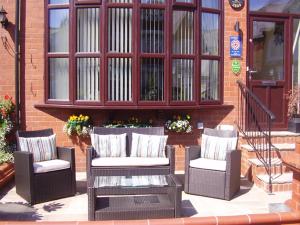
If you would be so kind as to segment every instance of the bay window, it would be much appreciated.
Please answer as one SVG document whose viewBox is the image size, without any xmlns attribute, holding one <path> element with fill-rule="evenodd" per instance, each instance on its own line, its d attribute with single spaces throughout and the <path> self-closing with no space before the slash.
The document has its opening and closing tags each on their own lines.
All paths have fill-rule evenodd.
<svg viewBox="0 0 300 225">
<path fill-rule="evenodd" d="M 46 55 L 46 103 L 74 105 L 84 104 L 98 105 L 103 107 L 113 105 L 149 106 L 172 107 L 176 105 L 197 106 L 208 104 L 221 104 L 223 79 L 222 73 L 223 59 L 222 38 L 223 21 L 223 5 L 221 0 L 106 0 L 46 0 L 47 13 L 46 22 L 48 29 L 46 40 L 48 44 Z"/>
</svg>

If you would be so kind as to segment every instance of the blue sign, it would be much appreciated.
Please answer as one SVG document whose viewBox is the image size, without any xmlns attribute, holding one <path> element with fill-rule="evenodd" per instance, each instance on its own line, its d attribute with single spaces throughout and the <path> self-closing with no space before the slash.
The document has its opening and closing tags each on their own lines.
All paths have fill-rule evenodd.
<svg viewBox="0 0 300 225">
<path fill-rule="evenodd" d="M 230 57 L 242 57 L 242 41 L 240 36 L 230 36 Z"/>
</svg>

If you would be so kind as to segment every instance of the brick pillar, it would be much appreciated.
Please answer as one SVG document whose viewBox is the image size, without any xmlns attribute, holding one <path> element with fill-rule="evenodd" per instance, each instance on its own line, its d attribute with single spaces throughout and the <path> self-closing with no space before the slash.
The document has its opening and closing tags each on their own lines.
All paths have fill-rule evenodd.
<svg viewBox="0 0 300 225">
<path fill-rule="evenodd" d="M 295 211 L 300 212 L 300 152 L 295 152 L 297 151 L 288 154 L 282 157 L 283 162 L 287 167 L 293 171 L 292 191 L 292 199 L 288 200 L 286 204 L 290 207 Z"/>
</svg>

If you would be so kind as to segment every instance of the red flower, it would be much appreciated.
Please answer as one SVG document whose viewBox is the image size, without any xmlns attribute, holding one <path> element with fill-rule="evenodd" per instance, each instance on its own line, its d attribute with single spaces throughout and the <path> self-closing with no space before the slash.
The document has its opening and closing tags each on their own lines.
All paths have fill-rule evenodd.
<svg viewBox="0 0 300 225">
<path fill-rule="evenodd" d="M 7 114 L 6 115 L 6 110 L 5 109 L 1 109 L 1 114 L 3 117 L 4 118 L 5 118 Z"/>
<path fill-rule="evenodd" d="M 12 98 L 8 95 L 5 95 L 4 99 L 5 97 L 5 100 L 8 100 Z"/>
</svg>

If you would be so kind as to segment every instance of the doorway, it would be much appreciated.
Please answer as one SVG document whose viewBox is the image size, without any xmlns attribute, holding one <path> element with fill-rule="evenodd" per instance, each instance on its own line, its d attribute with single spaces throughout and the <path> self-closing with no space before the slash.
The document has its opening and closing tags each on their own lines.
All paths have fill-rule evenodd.
<svg viewBox="0 0 300 225">
<path fill-rule="evenodd" d="M 249 48 L 247 82 L 249 88 L 262 102 L 269 109 L 275 114 L 276 118 L 271 129 L 282 130 L 286 130 L 287 126 L 287 98 L 289 79 L 288 66 L 288 45 L 289 47 L 288 38 L 288 19 L 267 17 L 250 16 L 249 38 L 248 43 Z"/>
</svg>

